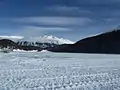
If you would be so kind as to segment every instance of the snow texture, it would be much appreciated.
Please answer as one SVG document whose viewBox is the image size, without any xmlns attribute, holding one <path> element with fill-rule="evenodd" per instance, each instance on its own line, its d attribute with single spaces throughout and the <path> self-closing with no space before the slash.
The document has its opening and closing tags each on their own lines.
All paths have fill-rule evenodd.
<svg viewBox="0 0 120 90">
<path fill-rule="evenodd" d="M 75 54 L 69 53 L 71 54 L 65 53 L 61 53 L 41 52 L 29 52 L 15 51 L 7 54 L 3 53 L 0 53 L 0 90 L 120 90 L 120 56 L 118 55 L 109 55 L 89 54 Z"/>
</svg>

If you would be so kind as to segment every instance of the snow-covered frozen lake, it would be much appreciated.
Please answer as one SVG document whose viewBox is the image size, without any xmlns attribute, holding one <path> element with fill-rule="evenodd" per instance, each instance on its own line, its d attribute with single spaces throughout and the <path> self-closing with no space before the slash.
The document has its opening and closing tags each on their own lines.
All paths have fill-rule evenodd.
<svg viewBox="0 0 120 90">
<path fill-rule="evenodd" d="M 61 53 L 41 52 L 12 52 L 7 54 L 3 53 L 0 53 L 0 90 L 120 90 L 120 55 L 105 55 L 85 54 Z"/>
</svg>

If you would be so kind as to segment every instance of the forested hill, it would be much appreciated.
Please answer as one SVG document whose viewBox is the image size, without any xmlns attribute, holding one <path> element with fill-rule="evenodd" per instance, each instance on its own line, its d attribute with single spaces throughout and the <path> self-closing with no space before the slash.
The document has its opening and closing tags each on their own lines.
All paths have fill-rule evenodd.
<svg viewBox="0 0 120 90">
<path fill-rule="evenodd" d="M 98 53 L 113 54 L 120 54 L 120 30 L 116 29 L 118 30 L 114 30 L 110 32 L 102 33 L 102 34 L 90 37 L 80 40 L 74 44 L 69 44 L 69 45 L 67 44 L 61 45 L 50 49 L 50 51 L 57 52 L 68 52 L 73 53 L 71 52 L 76 53 Z"/>
</svg>

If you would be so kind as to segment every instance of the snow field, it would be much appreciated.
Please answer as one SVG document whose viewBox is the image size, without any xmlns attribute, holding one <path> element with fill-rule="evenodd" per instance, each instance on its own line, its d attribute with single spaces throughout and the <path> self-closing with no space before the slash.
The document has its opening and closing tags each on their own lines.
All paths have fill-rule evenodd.
<svg viewBox="0 0 120 90">
<path fill-rule="evenodd" d="M 8 54 L 0 53 L 0 90 L 120 90 L 120 64 L 119 66 L 120 60 L 119 61 L 120 56 L 118 55 L 99 55 L 79 54 L 71 54 L 63 53 L 65 54 L 57 53 L 58 54 L 47 52 L 43 53 L 41 52 L 12 52 Z"/>
</svg>

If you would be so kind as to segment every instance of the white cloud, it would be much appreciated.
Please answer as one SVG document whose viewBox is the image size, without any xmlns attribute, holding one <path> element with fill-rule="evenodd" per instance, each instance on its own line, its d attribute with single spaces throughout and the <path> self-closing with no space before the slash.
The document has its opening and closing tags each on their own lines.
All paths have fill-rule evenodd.
<svg viewBox="0 0 120 90">
<path fill-rule="evenodd" d="M 19 23 L 21 26 L 21 31 L 20 33 L 25 36 L 28 35 L 26 36 L 31 36 L 42 35 L 52 33 L 60 33 L 58 32 L 62 33 L 67 32 L 68 34 L 70 30 L 71 32 L 75 29 L 76 31 L 75 27 L 81 27 L 79 26 L 89 25 L 87 24 L 94 22 L 91 19 L 83 17 L 25 17 L 23 18 L 17 18 L 12 20 L 16 23 Z"/>
<path fill-rule="evenodd" d="M 69 26 L 74 25 L 72 26 L 76 25 L 80 25 L 78 26 L 83 25 L 81 26 L 88 24 L 92 22 L 93 21 L 89 18 L 81 17 L 27 17 L 25 18 L 20 18 L 13 20 L 16 22 L 20 23 L 24 23 L 31 24 L 32 22 L 32 24 L 47 25 L 56 25 L 65 26 Z"/>
<path fill-rule="evenodd" d="M 78 8 L 80 7 L 70 6 L 53 6 L 45 8 L 50 11 L 58 12 L 69 13 L 80 13 L 78 14 L 83 13 L 85 13 L 83 14 L 87 13 L 85 14 L 92 13 L 88 10 Z"/>
<path fill-rule="evenodd" d="M 22 28 L 21 26 L 21 31 L 19 32 L 21 36 L 22 35 L 26 37 L 33 36 L 38 36 L 42 35 L 49 34 L 49 32 L 53 33 L 54 32 L 68 32 L 72 30 L 73 29 L 68 28 L 56 27 L 43 27 L 29 26 L 23 26 Z"/>
<path fill-rule="evenodd" d="M 56 27 L 43 27 L 31 26 L 25 26 L 21 28 L 25 29 L 23 30 L 28 30 L 39 31 L 43 32 L 44 31 L 68 31 L 72 30 L 68 28 Z"/>
</svg>

